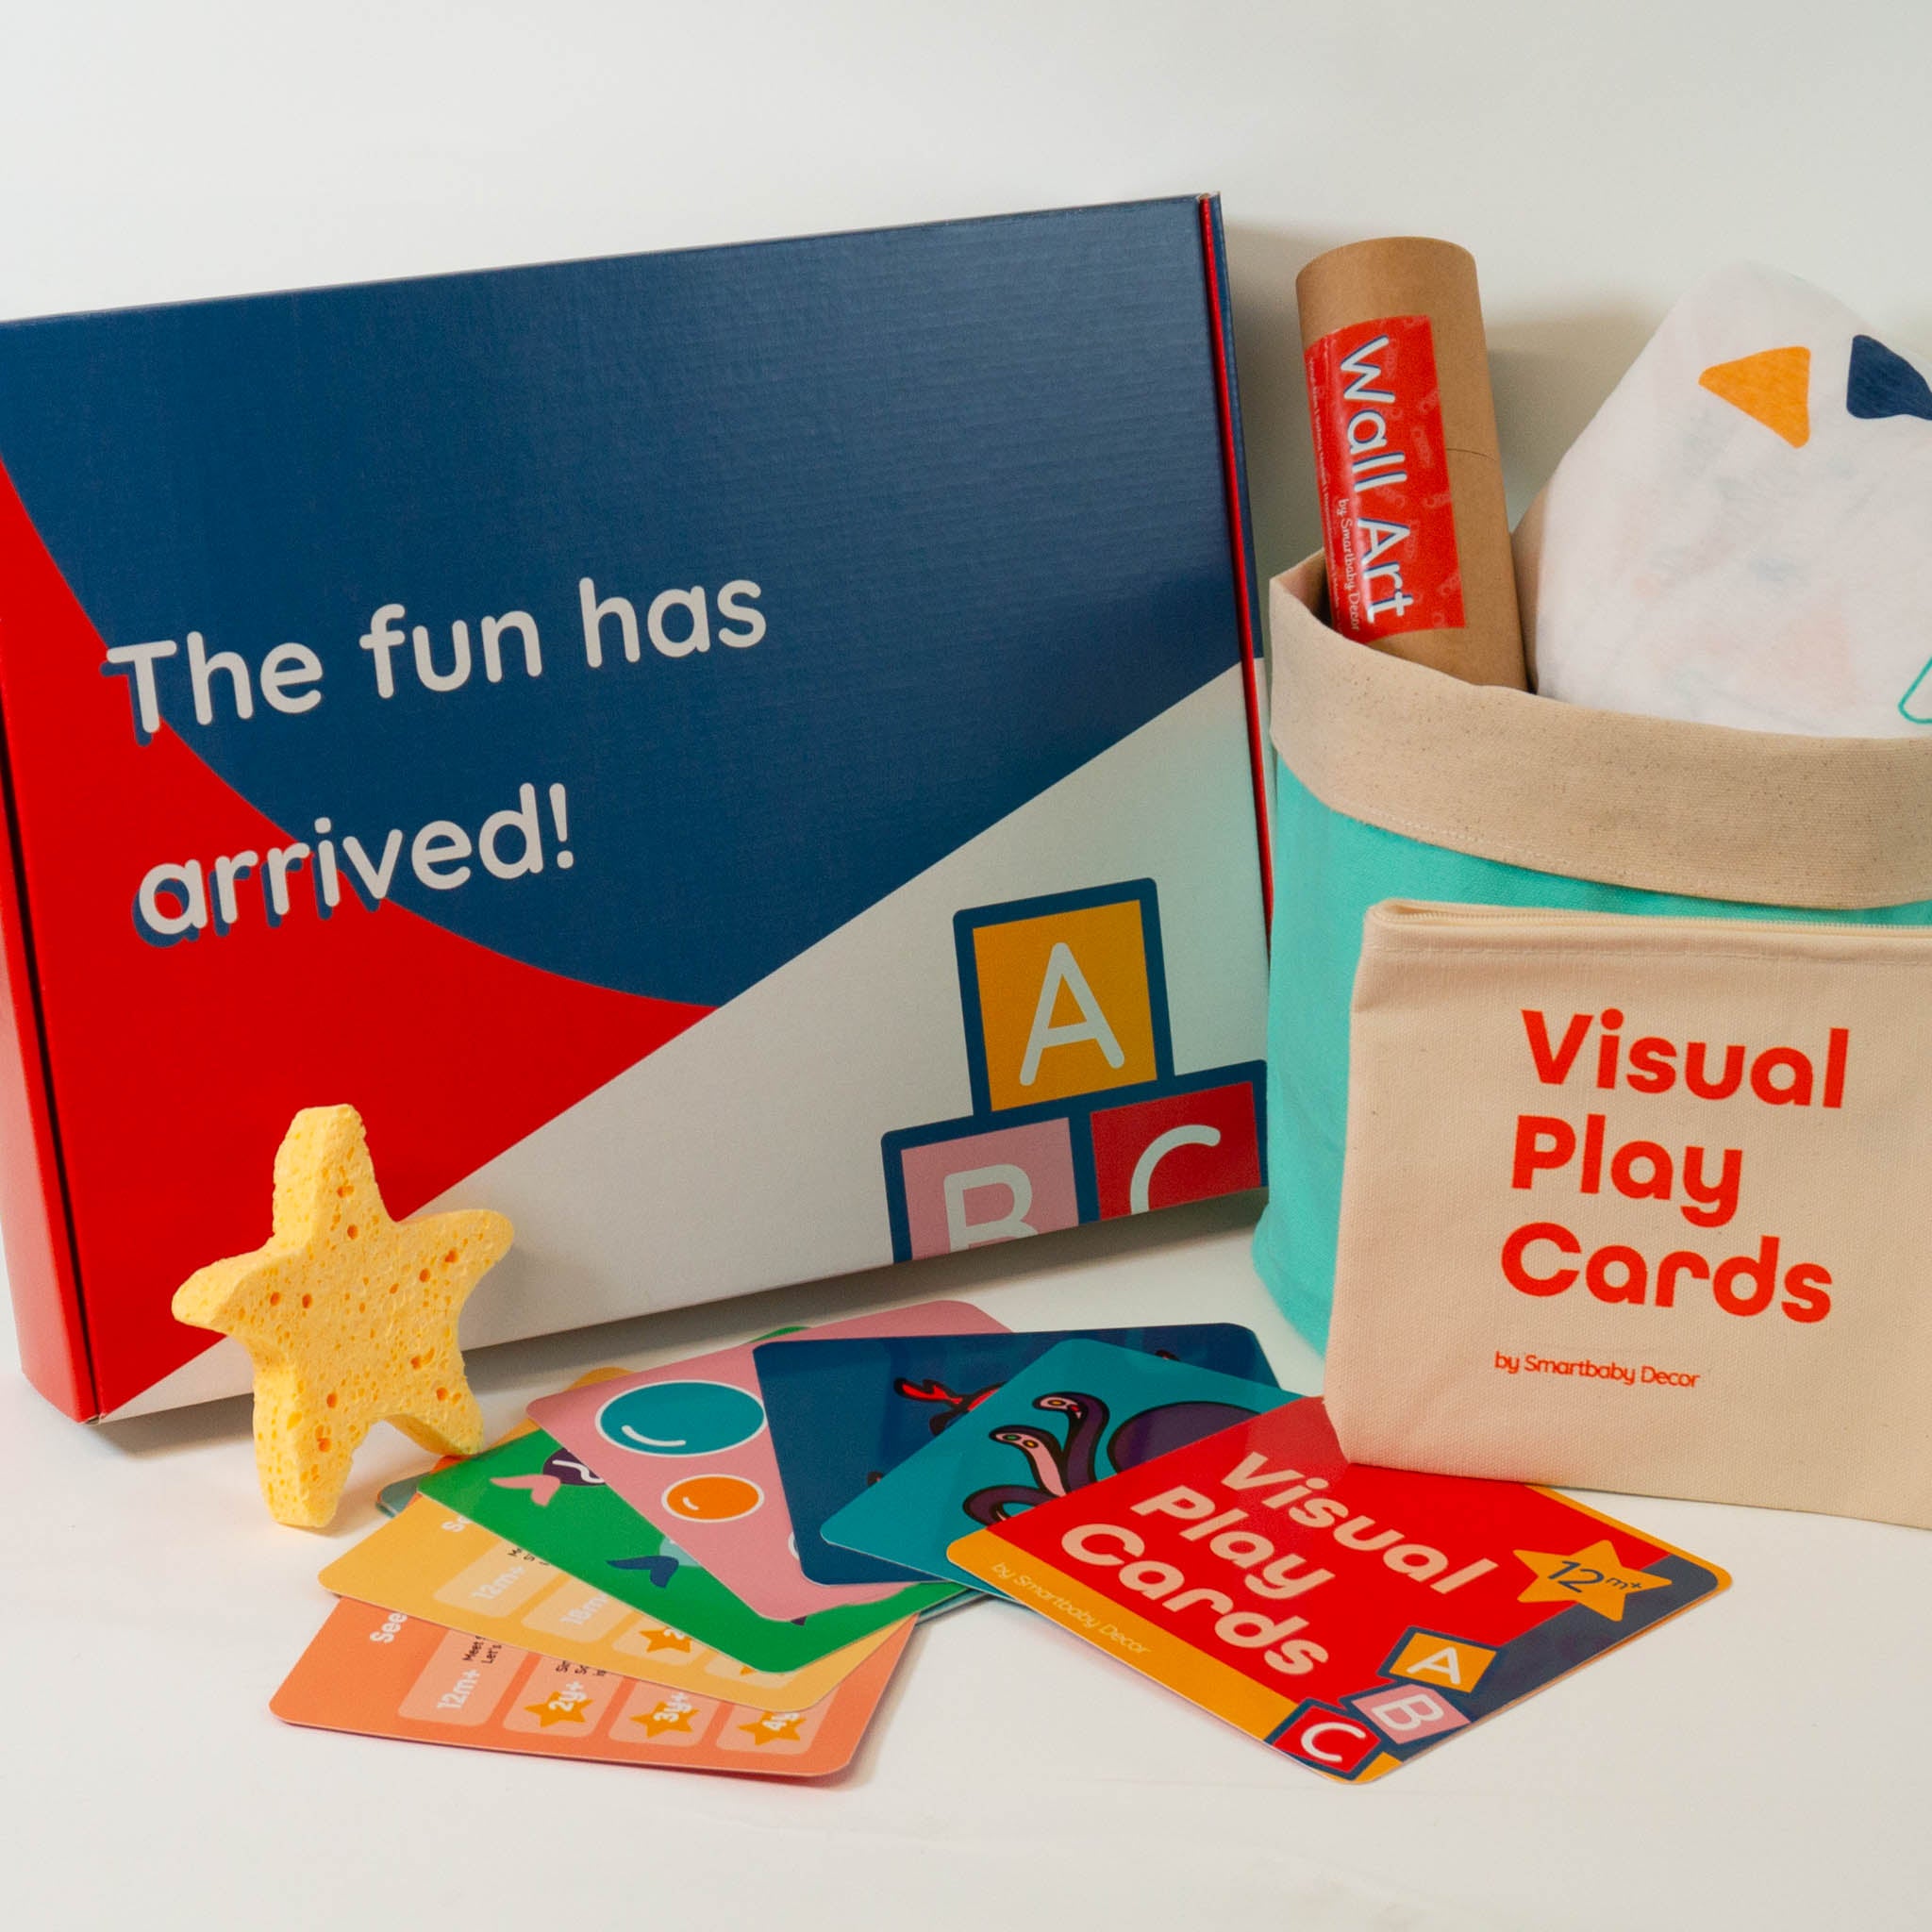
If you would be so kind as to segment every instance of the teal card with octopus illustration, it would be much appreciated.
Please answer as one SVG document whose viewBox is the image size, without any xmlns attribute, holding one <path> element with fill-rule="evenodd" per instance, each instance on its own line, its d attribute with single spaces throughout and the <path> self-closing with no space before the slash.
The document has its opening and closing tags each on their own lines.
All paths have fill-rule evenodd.
<svg viewBox="0 0 1932 1932">
<path fill-rule="evenodd" d="M 949 1561 L 946 1549 L 960 1537 L 1300 1398 L 1291 1391 L 1128 1349 L 1075 1339 L 1056 1346 L 978 1405 L 971 1413 L 826 1520 L 821 1532 L 827 1541 L 930 1576 L 979 1589 L 979 1581 Z"/>
</svg>

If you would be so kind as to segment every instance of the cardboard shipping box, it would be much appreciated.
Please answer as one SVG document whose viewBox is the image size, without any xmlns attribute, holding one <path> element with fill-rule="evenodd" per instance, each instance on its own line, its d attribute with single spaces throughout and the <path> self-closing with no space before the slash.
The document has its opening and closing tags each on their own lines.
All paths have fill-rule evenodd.
<svg viewBox="0 0 1932 1932">
<path fill-rule="evenodd" d="M 976 1244 L 1259 1184 L 1264 941 L 1250 573 L 1218 208 L 1191 198 L 0 325 L 0 706 L 8 827 L 0 891 L 13 1043 L 0 1071 L 0 1210 L 27 1374 L 75 1416 L 128 1413 L 245 1388 L 239 1347 L 172 1321 L 171 1292 L 198 1265 L 266 1239 L 274 1149 L 300 1107 L 357 1105 L 391 1211 L 485 1204 L 513 1217 L 519 1239 L 466 1313 L 466 1346 Z"/>
</svg>

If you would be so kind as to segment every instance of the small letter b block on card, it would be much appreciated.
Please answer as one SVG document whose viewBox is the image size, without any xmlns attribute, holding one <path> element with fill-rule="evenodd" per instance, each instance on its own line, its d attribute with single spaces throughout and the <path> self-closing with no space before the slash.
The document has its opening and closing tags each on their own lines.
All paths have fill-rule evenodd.
<svg viewBox="0 0 1932 1932">
<path fill-rule="evenodd" d="M 1421 1741 L 1468 1724 L 1469 1719 L 1444 1697 L 1431 1690 L 1414 1684 L 1395 1687 L 1352 1700 L 1354 1707 L 1399 1744 Z"/>
</svg>

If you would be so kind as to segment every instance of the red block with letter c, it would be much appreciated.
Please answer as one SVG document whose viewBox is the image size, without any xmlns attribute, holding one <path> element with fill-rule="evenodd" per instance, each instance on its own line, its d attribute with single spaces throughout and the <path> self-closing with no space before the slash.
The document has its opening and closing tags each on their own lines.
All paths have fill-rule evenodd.
<svg viewBox="0 0 1932 1932">
<path fill-rule="evenodd" d="M 1206 1199 L 1260 1186 L 1261 1174 L 1254 1088 L 1246 1080 L 1094 1110 L 1090 1124 L 1100 1216 L 1109 1218 Z"/>
</svg>

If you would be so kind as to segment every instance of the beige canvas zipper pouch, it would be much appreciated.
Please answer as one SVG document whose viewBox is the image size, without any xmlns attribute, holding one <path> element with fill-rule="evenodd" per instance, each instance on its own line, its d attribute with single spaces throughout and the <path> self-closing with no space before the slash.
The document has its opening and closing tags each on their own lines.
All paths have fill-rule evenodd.
<svg viewBox="0 0 1932 1932">
<path fill-rule="evenodd" d="M 1350 1098 L 1326 1403 L 1350 1459 L 1418 1470 L 1814 1510 L 1932 1525 L 1932 928 L 1609 915 L 1387 901 L 1369 910 L 1352 1014 Z"/>
</svg>

